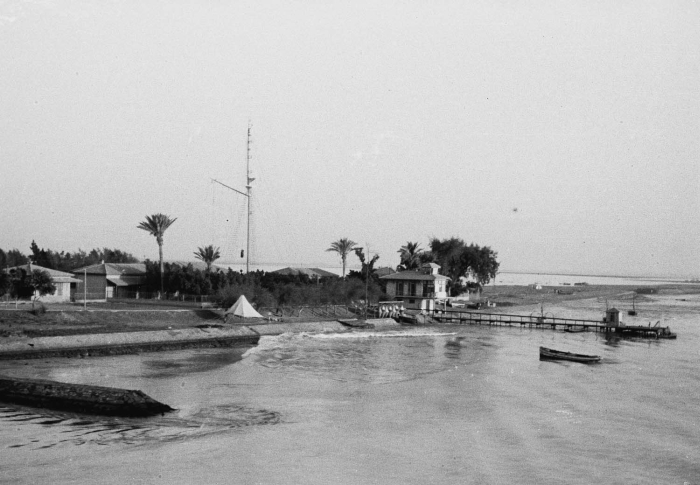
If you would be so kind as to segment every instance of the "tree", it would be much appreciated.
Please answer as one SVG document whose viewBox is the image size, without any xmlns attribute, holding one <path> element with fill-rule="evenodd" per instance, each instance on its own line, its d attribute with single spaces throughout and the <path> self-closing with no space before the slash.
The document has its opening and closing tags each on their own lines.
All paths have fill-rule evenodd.
<svg viewBox="0 0 700 485">
<path fill-rule="evenodd" d="M 140 223 L 137 227 L 148 232 L 155 237 L 159 248 L 159 257 L 160 279 L 161 295 L 163 292 L 163 238 L 164 233 L 178 218 L 171 219 L 169 216 L 159 213 L 150 216 L 146 216 L 146 220 Z"/>
<path fill-rule="evenodd" d="M 414 270 L 419 268 L 422 262 L 421 257 L 423 250 L 419 248 L 419 243 L 407 242 L 406 245 L 401 247 L 398 252 L 400 255 L 400 263 L 399 270 Z"/>
<path fill-rule="evenodd" d="M 341 258 L 342 262 L 342 277 L 345 278 L 346 262 L 348 254 L 353 251 L 357 243 L 347 238 L 342 238 L 332 243 L 330 248 L 325 251 L 330 252 L 335 252 L 339 254 Z"/>
<path fill-rule="evenodd" d="M 48 294 L 52 294 L 56 291 L 56 287 L 50 275 L 47 271 L 34 269 L 26 280 L 26 285 L 30 287 L 34 296 L 32 304 L 40 297 Z"/>
<path fill-rule="evenodd" d="M 55 269 L 51 256 L 50 252 L 39 248 L 35 241 L 33 240 L 30 246 L 30 250 L 32 251 L 32 260 L 34 264 L 51 269 Z"/>
<path fill-rule="evenodd" d="M 473 244 L 468 245 L 461 239 L 453 237 L 449 239 L 441 240 L 434 238 L 430 241 L 431 250 L 436 261 L 441 267 L 441 272 L 450 278 L 450 289 L 453 296 L 462 292 L 465 288 L 461 278 L 473 277 L 480 286 L 486 284 L 495 277 L 500 264 L 497 260 L 497 253 L 487 246 L 483 247 Z"/>
<path fill-rule="evenodd" d="M 11 291 L 12 285 L 9 273 L 1 269 L 0 270 L 0 298 Z"/>
<path fill-rule="evenodd" d="M 6 252 L 0 249 L 0 268 L 4 268 L 11 267 L 20 266 L 28 263 L 28 258 L 22 254 L 19 250 L 15 249 L 10 250 Z"/>
<path fill-rule="evenodd" d="M 358 278 L 364 281 L 368 279 L 375 280 L 377 279 L 376 272 L 374 265 L 379 258 L 379 254 L 376 254 L 371 258 L 369 262 L 366 261 L 363 249 L 358 247 L 358 248 L 353 249 L 361 263 L 361 271 L 349 271 L 348 277 Z"/>
<path fill-rule="evenodd" d="M 54 293 L 56 288 L 49 273 L 46 271 L 35 269 L 30 272 L 23 268 L 14 268 L 9 271 L 8 279 L 9 288 L 7 288 L 12 296 L 16 299 L 27 297 L 31 297 L 33 303 L 38 298 L 45 295 Z"/>
<path fill-rule="evenodd" d="M 198 251 L 194 252 L 195 258 L 199 259 L 205 263 L 207 267 L 207 272 L 209 272 L 214 261 L 220 258 L 220 248 L 218 247 L 215 248 L 213 245 L 203 247 L 199 247 Z"/>
</svg>

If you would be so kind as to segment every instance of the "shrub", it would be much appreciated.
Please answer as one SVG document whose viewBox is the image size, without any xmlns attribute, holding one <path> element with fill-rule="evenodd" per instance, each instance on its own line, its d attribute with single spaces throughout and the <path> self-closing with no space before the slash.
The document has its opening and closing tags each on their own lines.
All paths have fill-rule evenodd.
<svg viewBox="0 0 700 485">
<path fill-rule="evenodd" d="M 31 311 L 31 313 L 37 316 L 40 316 L 45 314 L 47 310 L 44 304 L 40 302 L 35 302 Z"/>
</svg>

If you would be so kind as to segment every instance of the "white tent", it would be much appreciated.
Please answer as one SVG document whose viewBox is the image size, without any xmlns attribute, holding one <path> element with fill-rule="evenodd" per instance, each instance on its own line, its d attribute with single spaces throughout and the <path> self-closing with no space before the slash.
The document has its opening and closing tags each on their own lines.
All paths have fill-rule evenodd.
<svg viewBox="0 0 700 485">
<path fill-rule="evenodd" d="M 244 295 L 241 295 L 237 301 L 224 313 L 224 318 L 226 318 L 230 315 L 232 315 L 244 318 L 263 318 L 262 315 L 257 312 L 247 300 Z"/>
</svg>

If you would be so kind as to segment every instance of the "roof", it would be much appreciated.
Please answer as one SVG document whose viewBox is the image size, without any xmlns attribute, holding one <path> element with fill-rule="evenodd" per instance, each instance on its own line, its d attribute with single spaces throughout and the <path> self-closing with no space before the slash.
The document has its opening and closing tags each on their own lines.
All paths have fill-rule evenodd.
<svg viewBox="0 0 700 485">
<path fill-rule="evenodd" d="M 380 279 L 387 280 L 403 280 L 426 281 L 445 280 L 449 280 L 450 278 L 446 276 L 437 274 L 426 274 L 416 271 L 403 271 L 384 276 L 381 276 Z"/>
<path fill-rule="evenodd" d="M 337 277 L 338 275 L 328 271 L 318 268 L 296 268 L 288 267 L 276 271 L 272 271 L 272 273 L 283 275 L 306 275 L 312 277 Z"/>
<path fill-rule="evenodd" d="M 76 283 L 81 281 L 74 278 L 73 274 L 53 269 L 43 267 L 32 263 L 28 263 L 27 265 L 22 265 L 9 268 L 5 269 L 5 272 L 15 269 L 22 269 L 29 272 L 36 270 L 44 271 L 49 274 L 53 282 L 59 283 L 74 282 Z"/>
<path fill-rule="evenodd" d="M 71 270 L 73 274 L 83 273 L 115 276 L 126 275 L 142 275 L 146 273 L 146 268 L 145 263 L 100 263 L 92 265 Z"/>
<path fill-rule="evenodd" d="M 143 283 L 142 276 L 107 276 L 106 279 L 111 282 L 118 286 L 129 286 L 138 285 Z"/>
</svg>

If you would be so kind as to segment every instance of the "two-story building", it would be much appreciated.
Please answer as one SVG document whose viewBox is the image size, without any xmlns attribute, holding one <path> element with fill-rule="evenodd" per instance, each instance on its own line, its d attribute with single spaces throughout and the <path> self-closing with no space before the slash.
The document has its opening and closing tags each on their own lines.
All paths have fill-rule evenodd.
<svg viewBox="0 0 700 485">
<path fill-rule="evenodd" d="M 426 263 L 418 270 L 402 271 L 380 277 L 381 280 L 386 282 L 387 286 L 386 292 L 394 301 L 402 301 L 404 306 L 409 309 L 418 309 L 430 311 L 435 310 L 435 300 L 443 300 L 447 298 L 447 282 L 451 279 L 446 276 L 438 274 L 439 265 L 432 263 Z"/>
</svg>

